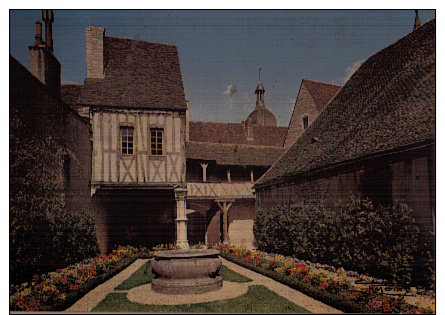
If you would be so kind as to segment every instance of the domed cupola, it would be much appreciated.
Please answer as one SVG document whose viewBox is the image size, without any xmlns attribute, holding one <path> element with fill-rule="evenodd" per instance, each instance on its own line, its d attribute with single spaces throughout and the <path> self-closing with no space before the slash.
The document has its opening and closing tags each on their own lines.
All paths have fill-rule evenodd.
<svg viewBox="0 0 445 315">
<path fill-rule="evenodd" d="M 254 111 L 248 116 L 248 120 L 250 118 L 253 125 L 276 126 L 277 126 L 277 122 L 275 117 L 265 106 L 264 98 L 265 88 L 260 81 L 256 88 L 255 93 L 257 95 L 256 100 L 256 107 Z M 259 78 L 260 79 L 260 75 Z"/>
</svg>

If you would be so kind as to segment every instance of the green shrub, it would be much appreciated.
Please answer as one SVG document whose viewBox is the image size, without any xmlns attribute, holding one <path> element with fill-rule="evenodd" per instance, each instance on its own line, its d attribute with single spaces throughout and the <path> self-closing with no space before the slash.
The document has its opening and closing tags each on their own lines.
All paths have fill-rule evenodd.
<svg viewBox="0 0 445 315">
<path fill-rule="evenodd" d="M 322 202 L 306 205 L 303 209 L 291 211 L 285 206 L 275 206 L 269 211 L 262 209 L 258 209 L 255 219 L 254 228 L 255 244 L 258 249 L 262 251 L 296 257 L 300 259 L 341 267 L 392 281 L 411 282 L 413 256 L 417 248 L 418 229 L 415 224 L 411 209 L 406 204 L 398 203 L 391 206 L 382 206 L 374 207 L 371 201 L 367 200 L 363 201 L 351 197 L 347 204 L 340 203 L 331 208 Z"/>
</svg>

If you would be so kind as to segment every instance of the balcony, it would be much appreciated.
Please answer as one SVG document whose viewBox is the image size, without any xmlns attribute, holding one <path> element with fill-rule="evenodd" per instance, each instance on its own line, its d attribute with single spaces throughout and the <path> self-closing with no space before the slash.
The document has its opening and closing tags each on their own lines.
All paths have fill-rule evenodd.
<svg viewBox="0 0 445 315">
<path fill-rule="evenodd" d="M 215 183 L 202 183 L 204 182 L 197 183 L 193 182 L 189 182 L 187 185 L 187 198 L 206 199 L 215 199 L 228 198 L 232 199 L 249 198 L 255 199 L 254 193 L 254 189 L 252 189 L 253 184 L 250 182 L 237 182 Z"/>
</svg>

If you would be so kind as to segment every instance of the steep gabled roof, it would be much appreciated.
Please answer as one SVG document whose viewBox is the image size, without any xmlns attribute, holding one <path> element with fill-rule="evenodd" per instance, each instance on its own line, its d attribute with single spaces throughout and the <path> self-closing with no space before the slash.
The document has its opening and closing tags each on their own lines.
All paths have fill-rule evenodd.
<svg viewBox="0 0 445 315">
<path fill-rule="evenodd" d="M 216 161 L 217 164 L 224 165 L 257 166 L 270 166 L 284 153 L 285 149 L 278 147 L 232 144 L 208 143 L 191 141 L 186 143 L 186 155 L 187 159 L 191 159 L 212 161 Z"/>
<path fill-rule="evenodd" d="M 173 110 L 183 110 L 187 108 L 179 60 L 177 46 L 154 43 L 138 40 L 134 46 L 134 39 L 129 39 L 105 36 L 104 41 L 105 79 L 89 78 L 85 80 L 80 102 L 85 105 L 119 107 L 143 108 Z"/>
<path fill-rule="evenodd" d="M 300 86 L 299 92 L 293 111 L 284 145 L 287 147 L 291 145 L 301 134 L 303 132 L 302 119 L 301 115 L 304 111 L 313 113 L 314 111 L 318 115 L 328 103 L 336 94 L 341 88 L 341 86 L 317 81 L 307 79 L 303 79 Z M 314 120 L 316 116 L 311 114 L 310 121 Z"/>
<path fill-rule="evenodd" d="M 255 184 L 257 188 L 305 173 L 344 163 L 362 157 L 380 154 L 406 146 L 418 144 L 435 140 L 435 18 L 405 37 L 367 59 L 302 135 L 288 150 Z"/>
<path fill-rule="evenodd" d="M 189 137 L 190 141 L 216 143 L 253 145 L 282 147 L 287 131 L 287 127 L 261 126 L 252 125 L 253 135 L 253 140 L 247 140 L 247 132 L 242 123 L 224 123 L 212 122 L 190 121 L 189 128 Z"/>
<path fill-rule="evenodd" d="M 62 84 L 61 87 L 61 97 L 64 102 L 68 104 L 75 109 L 78 107 L 79 102 L 79 98 L 81 94 L 83 86 L 84 85 L 76 84 Z"/>
<path fill-rule="evenodd" d="M 302 79 L 302 85 L 305 85 L 310 93 L 314 101 L 318 111 L 321 111 L 335 95 L 341 88 L 341 86 L 322 82 L 306 79 Z"/>
</svg>

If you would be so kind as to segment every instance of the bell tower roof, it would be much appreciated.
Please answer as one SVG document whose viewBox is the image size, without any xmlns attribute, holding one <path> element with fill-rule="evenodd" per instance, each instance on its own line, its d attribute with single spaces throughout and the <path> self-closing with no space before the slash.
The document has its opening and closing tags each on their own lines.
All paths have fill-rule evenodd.
<svg viewBox="0 0 445 315">
<path fill-rule="evenodd" d="M 255 90 L 255 94 L 257 95 L 256 100 L 256 107 L 252 113 L 248 117 L 251 121 L 253 125 L 276 126 L 277 126 L 277 122 L 275 117 L 265 106 L 264 97 L 265 89 L 261 82 L 261 67 L 259 70 L 259 82 Z"/>
</svg>

